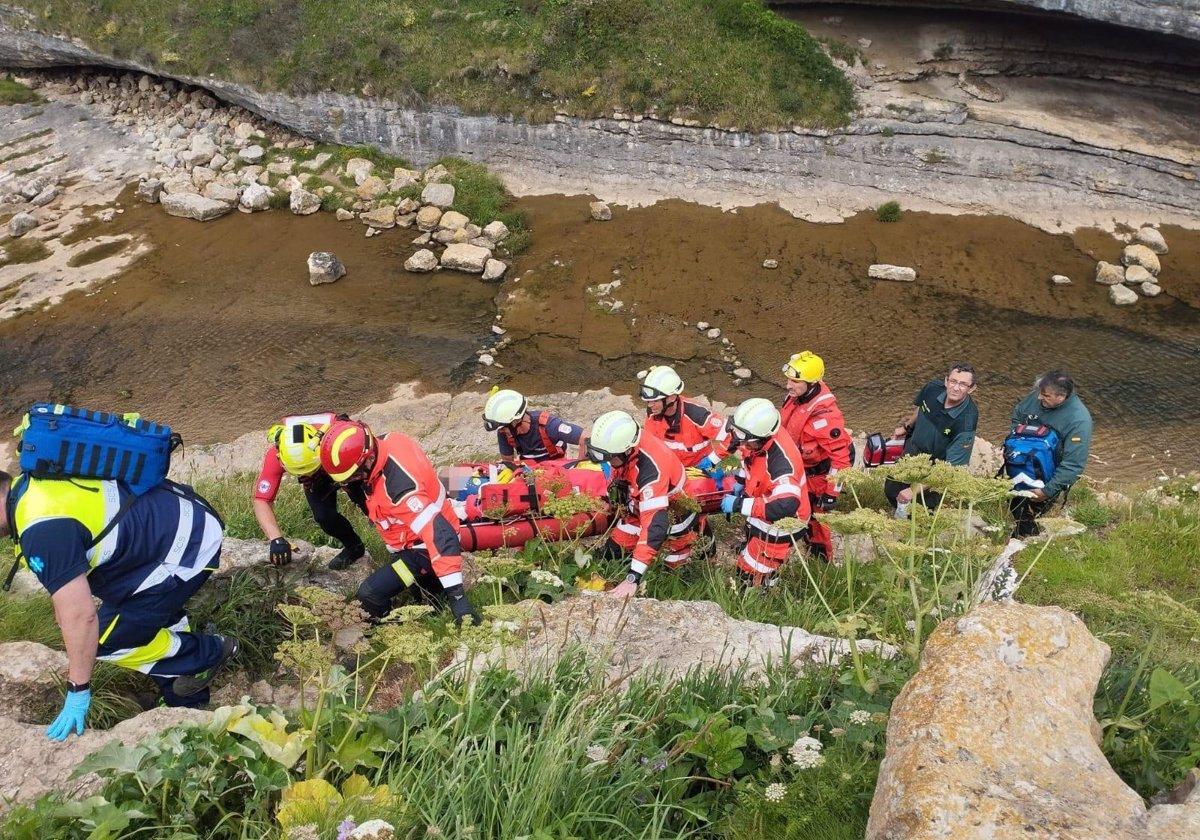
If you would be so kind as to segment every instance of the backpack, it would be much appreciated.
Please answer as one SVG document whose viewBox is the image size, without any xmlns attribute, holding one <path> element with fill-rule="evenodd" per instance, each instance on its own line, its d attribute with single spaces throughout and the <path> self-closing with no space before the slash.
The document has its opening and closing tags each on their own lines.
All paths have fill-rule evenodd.
<svg viewBox="0 0 1200 840">
<path fill-rule="evenodd" d="M 1003 442 L 1003 472 L 1017 490 L 1031 490 L 1043 488 L 1057 468 L 1061 453 L 1061 438 L 1056 430 L 1046 425 L 1018 424 Z"/>
<path fill-rule="evenodd" d="M 870 468 L 893 464 L 902 456 L 905 441 L 900 439 L 885 438 L 881 433 L 872 433 L 867 436 L 864 446 L 863 459 L 863 467 Z"/>
</svg>

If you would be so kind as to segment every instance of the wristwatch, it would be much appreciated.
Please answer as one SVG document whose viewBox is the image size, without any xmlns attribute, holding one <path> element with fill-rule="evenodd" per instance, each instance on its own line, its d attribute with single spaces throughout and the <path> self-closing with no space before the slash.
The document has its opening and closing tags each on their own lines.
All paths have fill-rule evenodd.
<svg viewBox="0 0 1200 840">
<path fill-rule="evenodd" d="M 81 684 L 74 683 L 68 680 L 67 683 L 68 692 L 80 692 L 90 690 L 90 680 Z"/>
</svg>

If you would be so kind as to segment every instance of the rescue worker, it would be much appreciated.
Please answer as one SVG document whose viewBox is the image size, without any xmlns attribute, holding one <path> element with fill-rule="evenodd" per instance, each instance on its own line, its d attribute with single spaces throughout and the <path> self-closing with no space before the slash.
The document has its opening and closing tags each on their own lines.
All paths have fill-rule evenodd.
<svg viewBox="0 0 1200 840">
<path fill-rule="evenodd" d="M 294 476 L 300 484 L 315 521 L 321 530 L 341 543 L 343 548 L 327 563 L 330 570 L 343 570 L 366 554 L 365 545 L 348 519 L 338 511 L 337 502 L 338 485 L 322 470 L 318 452 L 319 430 L 344 415 L 322 414 L 288 416 L 268 431 L 269 446 L 264 455 L 261 469 L 255 484 L 253 503 L 255 516 L 269 543 L 269 559 L 272 565 L 280 566 L 292 562 L 292 545 L 280 528 L 274 513 L 274 503 L 285 474 Z M 352 502 L 366 515 L 365 489 L 361 480 L 340 485 Z"/>
<path fill-rule="evenodd" d="M 630 566 L 626 579 L 608 593 L 616 597 L 627 597 L 636 593 L 637 587 L 661 547 L 666 545 L 669 553 L 664 561 L 672 568 L 686 562 L 696 539 L 694 513 L 673 524 L 668 507 L 672 499 L 682 494 L 686 478 L 686 471 L 679 459 L 662 441 L 646 433 L 628 413 L 619 410 L 604 413 L 593 424 L 588 441 L 588 458 L 611 468 L 611 491 L 626 509 L 599 554 L 606 558 L 629 556 Z"/>
<path fill-rule="evenodd" d="M 1043 487 L 1033 490 L 1031 497 L 1016 497 L 1010 500 L 1010 509 L 1015 521 L 1013 536 L 1018 538 L 1037 535 L 1041 531 L 1035 520 L 1047 511 L 1057 497 L 1066 493 L 1082 474 L 1087 462 L 1093 430 L 1093 421 L 1089 411 L 1075 392 L 1075 384 L 1071 376 L 1059 369 L 1040 376 L 1034 390 L 1015 406 L 1011 419 L 1011 430 L 1022 424 L 1050 426 L 1058 433 L 1060 444 L 1055 468 Z"/>
<path fill-rule="evenodd" d="M 90 681 L 97 658 L 151 676 L 167 706 L 197 706 L 209 702 L 208 688 L 217 671 L 239 648 L 235 639 L 217 634 L 191 632 L 184 606 L 218 566 L 224 527 L 206 500 L 161 484 L 134 498 L 118 481 L 83 478 L 53 479 L 11 476 L 0 470 L 0 538 L 12 535 L 19 556 L 51 596 L 68 659 L 67 692 L 62 710 L 46 732 L 51 740 L 64 741 L 70 733 L 83 734 L 91 701 Z"/>
<path fill-rule="evenodd" d="M 827 512 L 835 508 L 840 491 L 836 478 L 839 471 L 850 467 L 853 460 L 853 445 L 835 396 L 823 380 L 825 368 L 822 358 L 808 350 L 792 355 L 782 370 L 786 378 L 786 395 L 780 407 L 781 423 L 800 450 L 805 470 L 809 505 L 813 512 Z M 810 523 L 807 539 L 810 550 L 816 555 L 829 560 L 833 555 L 832 535 L 828 527 L 814 518 Z"/>
<path fill-rule="evenodd" d="M 905 440 L 903 454 L 929 454 L 934 461 L 942 460 L 956 466 L 968 466 L 973 448 L 978 419 L 978 410 L 971 396 L 976 390 L 977 377 L 973 366 L 964 362 L 955 362 L 943 380 L 935 379 L 926 384 L 914 399 L 912 409 L 893 433 L 893 438 Z M 886 479 L 884 486 L 885 495 L 898 518 L 906 518 L 908 506 L 914 498 L 912 487 L 891 479 Z M 929 509 L 936 509 L 940 504 L 942 495 L 926 489 L 916 498 Z"/>
<path fill-rule="evenodd" d="M 457 624 L 469 616 L 476 625 L 482 620 L 464 593 L 461 550 L 456 516 L 433 465 L 415 440 L 395 431 L 377 440 L 367 424 L 352 420 L 335 420 L 322 434 L 319 450 L 322 468 L 337 484 L 362 480 L 367 493 L 366 504 L 369 517 L 391 553 L 392 562 L 376 570 L 360 586 L 356 595 L 367 613 L 377 620 L 387 615 L 400 592 L 415 587 L 421 595 L 437 603 L 447 601 Z"/>
<path fill-rule="evenodd" d="M 581 454 L 585 448 L 582 427 L 565 421 L 544 410 L 529 410 L 526 398 L 516 390 L 504 389 L 491 394 L 485 404 L 483 415 L 485 430 L 497 432 L 499 453 L 504 461 L 514 463 L 525 461 L 538 462 L 566 457 L 567 445 L 576 445 Z"/>
<path fill-rule="evenodd" d="M 725 428 L 725 418 L 708 408 L 683 396 L 684 384 L 674 369 L 668 366 L 662 365 L 650 368 L 642 379 L 639 394 L 646 407 L 647 418 L 644 431 L 664 441 L 686 468 L 696 467 L 722 479 L 724 474 L 718 465 L 728 451 L 728 434 Z"/>
<path fill-rule="evenodd" d="M 751 586 L 771 586 L 795 541 L 802 541 L 811 513 L 802 456 L 790 434 L 782 428 L 780 412 L 770 401 L 762 398 L 752 398 L 743 402 L 735 411 L 730 421 L 733 441 L 743 462 L 742 481 L 733 492 L 723 497 L 721 509 L 725 514 L 741 513 L 746 519 L 746 539 L 738 558 L 738 568 L 744 582 Z M 787 528 L 775 523 L 792 518 L 799 523 Z"/>
</svg>

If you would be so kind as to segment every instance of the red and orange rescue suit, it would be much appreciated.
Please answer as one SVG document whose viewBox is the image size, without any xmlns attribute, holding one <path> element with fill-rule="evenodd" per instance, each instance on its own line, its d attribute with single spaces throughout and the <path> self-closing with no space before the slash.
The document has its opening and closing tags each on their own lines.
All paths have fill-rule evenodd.
<svg viewBox="0 0 1200 840">
<path fill-rule="evenodd" d="M 682 522 L 671 524 L 668 506 L 671 499 L 682 492 L 686 479 L 686 471 L 681 462 L 662 440 L 643 433 L 625 464 L 614 468 L 611 478 L 612 484 L 627 491 L 627 511 L 617 523 L 603 552 L 607 556 L 624 555 L 630 557 L 630 573 L 639 580 L 651 564 L 660 548 L 666 543 L 668 551 L 665 561 L 671 568 L 688 560 L 696 535 L 692 527 L 696 517 L 690 515 Z"/>
<path fill-rule="evenodd" d="M 844 418 L 834 395 L 823 381 L 801 398 L 787 396 L 780 409 L 782 426 L 789 434 L 800 450 L 807 479 L 808 502 L 815 513 L 834 509 L 840 490 L 836 481 L 837 471 L 851 467 L 852 460 L 852 441 L 845 428 Z M 829 560 L 833 557 L 832 537 L 827 526 L 814 519 L 810 525 L 807 541 L 812 552 Z"/>
<path fill-rule="evenodd" d="M 434 467 L 418 444 L 404 434 L 393 432 L 378 440 L 376 460 L 366 481 L 368 515 L 392 555 L 393 562 L 375 571 L 359 588 L 358 597 L 369 614 L 380 618 L 390 611 L 393 597 L 414 584 L 427 594 L 434 595 L 443 592 L 452 599 L 461 596 L 463 583 L 461 549 L 456 516 Z"/>
<path fill-rule="evenodd" d="M 811 513 L 801 453 L 786 430 L 781 429 L 755 452 L 743 447 L 741 451 L 745 486 L 740 511 L 746 518 L 747 526 L 746 542 L 738 559 L 739 569 L 747 574 L 757 576 L 774 574 L 782 565 L 793 546 L 793 539 L 800 540 Z M 795 528 L 781 528 L 775 523 L 792 517 L 800 522 Z"/>
<path fill-rule="evenodd" d="M 694 467 L 710 455 L 718 459 L 724 457 L 729 448 L 729 435 L 725 427 L 725 418 L 705 407 L 680 396 L 673 416 L 648 416 L 644 425 L 644 431 L 665 442 L 666 446 L 677 456 L 685 468 Z"/>
</svg>

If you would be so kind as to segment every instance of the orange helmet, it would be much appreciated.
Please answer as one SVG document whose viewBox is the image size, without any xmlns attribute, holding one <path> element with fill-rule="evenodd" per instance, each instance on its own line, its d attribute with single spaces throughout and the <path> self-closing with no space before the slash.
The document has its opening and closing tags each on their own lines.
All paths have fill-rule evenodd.
<svg viewBox="0 0 1200 840">
<path fill-rule="evenodd" d="M 348 420 L 336 420 L 323 431 L 319 452 L 322 469 L 336 482 L 345 482 L 354 477 L 377 448 L 375 439 L 369 427 L 360 421 Z"/>
</svg>

